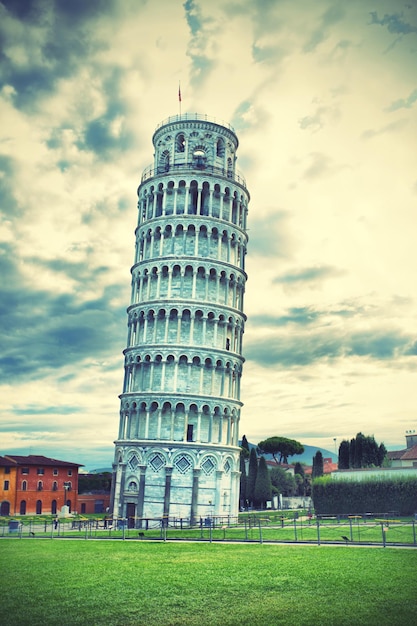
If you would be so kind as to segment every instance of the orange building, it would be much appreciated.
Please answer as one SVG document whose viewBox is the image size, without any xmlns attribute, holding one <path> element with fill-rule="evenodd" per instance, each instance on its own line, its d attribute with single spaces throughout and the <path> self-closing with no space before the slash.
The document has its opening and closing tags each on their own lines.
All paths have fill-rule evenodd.
<svg viewBox="0 0 417 626">
<path fill-rule="evenodd" d="M 109 510 L 110 502 L 110 492 L 98 491 L 90 493 L 78 494 L 78 513 L 83 514 L 98 514 L 107 512 Z"/>
<path fill-rule="evenodd" d="M 26 456 L 14 455 L 6 455 L 0 458 L 0 469 L 3 489 L 0 493 L 0 503 L 1 515 L 12 515 L 57 514 L 64 504 L 68 506 L 70 511 L 77 511 L 78 481 L 78 471 L 81 465 L 53 459 L 40 455 L 30 455 Z M 8 488 L 5 489 L 7 480 L 9 480 Z M 10 475 L 10 479 L 5 478 Z"/>
<path fill-rule="evenodd" d="M 16 483 L 17 465 L 12 461 L 6 457 L 0 456 L 0 516 L 8 516 L 13 508 L 14 509 L 16 498 Z"/>
</svg>

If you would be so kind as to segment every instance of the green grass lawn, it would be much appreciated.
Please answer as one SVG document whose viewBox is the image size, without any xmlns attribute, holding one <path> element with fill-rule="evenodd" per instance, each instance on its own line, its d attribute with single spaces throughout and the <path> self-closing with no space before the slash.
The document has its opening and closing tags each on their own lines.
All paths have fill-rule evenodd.
<svg viewBox="0 0 417 626">
<path fill-rule="evenodd" d="M 282 624 L 289 626 L 382 626 L 395 623 L 404 626 L 415 625 L 417 609 L 417 551 L 413 549 L 298 546 L 248 544 L 244 545 L 193 543 L 52 540 L 48 539 L 1 539 L 0 544 L 0 564 L 3 577 L 0 622 L 2 626 L 73 625 L 204 626 L 276 626 Z"/>
</svg>

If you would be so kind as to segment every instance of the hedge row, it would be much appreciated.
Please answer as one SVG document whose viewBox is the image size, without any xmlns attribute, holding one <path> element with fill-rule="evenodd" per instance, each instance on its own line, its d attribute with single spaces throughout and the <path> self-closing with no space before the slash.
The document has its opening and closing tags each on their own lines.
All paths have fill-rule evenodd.
<svg viewBox="0 0 417 626">
<path fill-rule="evenodd" d="M 362 481 L 344 480 L 333 480 L 329 477 L 323 477 L 314 479 L 312 486 L 312 497 L 316 514 L 355 514 L 362 515 L 366 513 L 373 513 L 377 514 L 394 512 L 400 515 L 414 515 L 417 511 L 417 478 L 402 478 L 390 479 L 370 478 Z"/>
</svg>

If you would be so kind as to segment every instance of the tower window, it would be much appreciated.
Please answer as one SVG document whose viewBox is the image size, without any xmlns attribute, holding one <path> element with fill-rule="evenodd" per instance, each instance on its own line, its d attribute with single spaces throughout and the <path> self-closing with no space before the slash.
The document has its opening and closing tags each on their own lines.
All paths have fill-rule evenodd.
<svg viewBox="0 0 417 626">
<path fill-rule="evenodd" d="M 187 441 L 192 442 L 193 440 L 193 426 L 192 424 L 188 424 L 187 427 Z"/>
<path fill-rule="evenodd" d="M 225 153 L 225 147 L 224 140 L 221 138 L 219 138 L 216 145 L 216 156 L 221 157 L 223 157 Z"/>
<path fill-rule="evenodd" d="M 175 148 L 176 152 L 184 152 L 185 150 L 185 138 L 184 134 L 180 133 L 182 134 L 177 135 L 175 144 Z"/>
<path fill-rule="evenodd" d="M 194 164 L 199 168 L 204 168 L 205 166 L 205 151 L 201 148 L 196 148 L 193 152 L 193 156 Z"/>
</svg>

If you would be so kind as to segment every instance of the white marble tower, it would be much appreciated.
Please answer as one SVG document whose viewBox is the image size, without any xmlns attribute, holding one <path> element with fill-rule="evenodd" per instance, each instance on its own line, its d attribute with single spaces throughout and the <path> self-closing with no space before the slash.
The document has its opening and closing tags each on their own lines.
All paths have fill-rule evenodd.
<svg viewBox="0 0 417 626">
<path fill-rule="evenodd" d="M 128 339 L 125 354 L 125 377 L 121 400 L 120 423 L 113 466 L 112 511 L 114 516 L 129 517 L 130 525 L 141 526 L 141 518 L 184 518 L 194 523 L 202 517 L 218 515 L 237 515 L 239 491 L 239 451 L 240 387 L 243 363 L 242 344 L 245 320 L 243 305 L 246 277 L 244 265 L 247 245 L 246 225 L 249 196 L 244 179 L 235 169 L 238 140 L 232 127 L 200 114 L 184 114 L 168 118 L 159 125 L 153 135 L 154 163 L 143 172 L 138 191 L 138 224 L 136 230 L 136 249 L 132 275 L 131 303 L 128 309 Z"/>
</svg>

